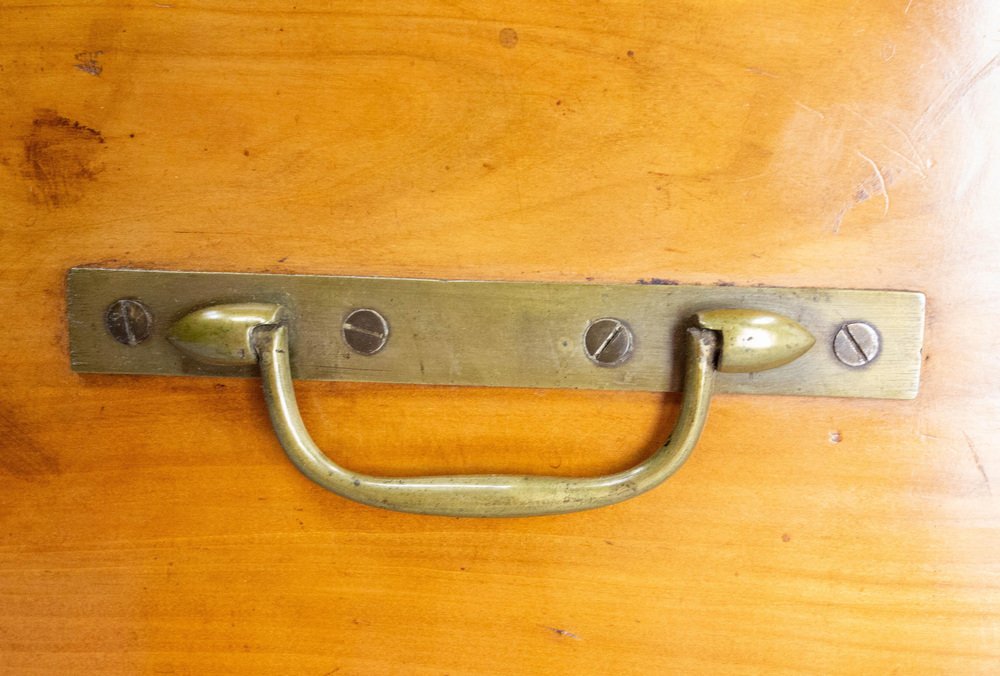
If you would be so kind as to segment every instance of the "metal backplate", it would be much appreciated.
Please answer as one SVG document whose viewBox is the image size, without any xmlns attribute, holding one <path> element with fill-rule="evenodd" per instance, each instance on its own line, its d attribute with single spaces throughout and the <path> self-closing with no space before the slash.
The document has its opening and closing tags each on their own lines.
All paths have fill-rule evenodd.
<svg viewBox="0 0 1000 676">
<path fill-rule="evenodd" d="M 190 311 L 207 305 L 248 301 L 280 303 L 290 310 L 291 354 L 295 378 L 305 379 L 518 387 L 675 391 L 680 386 L 681 337 L 694 312 L 727 307 L 770 310 L 797 320 L 816 337 L 816 345 L 795 363 L 757 374 L 718 374 L 717 391 L 726 392 L 908 399 L 918 392 L 924 321 L 924 296 L 916 292 L 664 285 L 620 285 L 496 282 L 75 268 L 68 274 L 68 310 L 72 367 L 79 372 L 227 376 L 253 376 L 255 367 L 211 367 L 186 358 L 165 339 L 168 326 Z M 600 366 L 587 356 L 583 343 L 586 329 L 597 318 L 617 318 L 630 328 L 634 341 L 630 358 L 615 367 Z M 359 307 L 375 310 L 387 319 L 389 332 L 384 348 L 371 356 L 356 353 L 344 342 L 344 319 Z M 136 345 L 122 344 L 111 335 L 104 321 L 110 305 L 121 299 L 139 300 L 153 316 L 148 338 Z M 863 321 L 877 330 L 881 352 L 862 368 L 845 365 L 834 355 L 834 341 L 842 326 Z"/>
</svg>

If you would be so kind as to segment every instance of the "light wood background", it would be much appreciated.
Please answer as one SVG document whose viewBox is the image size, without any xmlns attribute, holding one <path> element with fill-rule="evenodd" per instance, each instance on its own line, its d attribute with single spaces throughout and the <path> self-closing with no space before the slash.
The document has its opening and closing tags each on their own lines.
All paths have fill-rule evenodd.
<svg viewBox="0 0 1000 676">
<path fill-rule="evenodd" d="M 1000 134 L 1000 6 L 993 0 L 679 0 L 675 2 L 267 2 L 109 1 L 90 3 L 4 3 L 0 10 L 0 295 L 4 324 L 0 361 L 0 671 L 7 674 L 867 673 L 987 674 L 1000 669 L 1000 299 Z M 91 263 L 122 267 L 630 283 L 657 278 L 687 282 L 909 289 L 927 293 L 929 310 L 922 393 L 914 402 L 719 396 L 695 457 L 656 492 L 611 508 L 563 517 L 482 521 L 418 517 L 373 510 L 324 493 L 293 469 L 272 437 L 256 381 L 75 375 L 68 368 L 63 278 L 69 266 Z M 388 473 L 501 471 L 582 474 L 620 468 L 651 451 L 672 425 L 677 396 L 301 383 L 302 409 L 318 441 L 347 466 Z"/>
</svg>

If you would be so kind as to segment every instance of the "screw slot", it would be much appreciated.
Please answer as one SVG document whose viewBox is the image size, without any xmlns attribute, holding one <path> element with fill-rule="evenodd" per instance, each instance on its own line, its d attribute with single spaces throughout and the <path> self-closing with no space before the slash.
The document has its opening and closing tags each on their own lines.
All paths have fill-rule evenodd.
<svg viewBox="0 0 1000 676">
<path fill-rule="evenodd" d="M 353 351 L 366 356 L 374 355 L 383 349 L 389 337 L 389 326 L 385 318 L 375 310 L 363 308 L 354 310 L 348 314 L 343 323 L 342 330 L 344 340 Z"/>
<path fill-rule="evenodd" d="M 105 313 L 105 326 L 112 337 L 121 344 L 129 346 L 135 346 L 147 340 L 151 334 L 153 322 L 152 314 L 144 304 L 134 299 L 120 299 L 110 304 Z"/>
<path fill-rule="evenodd" d="M 592 321 L 587 327 L 584 337 L 584 351 L 588 358 L 599 366 L 610 367 L 618 366 L 630 358 L 634 347 L 634 339 L 633 334 L 629 326 L 621 320 L 613 318 L 601 318 Z"/>
<path fill-rule="evenodd" d="M 876 329 L 868 323 L 862 322 L 850 322 L 840 327 L 833 341 L 833 350 L 839 361 L 849 367 L 856 368 L 864 366 L 875 360 L 879 354 L 881 348 L 879 335 Z"/>
</svg>

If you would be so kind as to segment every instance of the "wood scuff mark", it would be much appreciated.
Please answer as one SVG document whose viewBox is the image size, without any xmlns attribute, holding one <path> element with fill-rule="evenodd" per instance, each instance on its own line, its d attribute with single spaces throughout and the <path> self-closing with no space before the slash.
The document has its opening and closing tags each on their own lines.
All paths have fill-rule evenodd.
<svg viewBox="0 0 1000 676">
<path fill-rule="evenodd" d="M 884 210 L 883 215 L 887 217 L 890 207 L 890 199 L 885 178 L 882 172 L 876 163 L 869 157 L 859 150 L 856 150 L 857 155 L 865 161 L 872 167 L 879 190 L 883 196 L 884 200 Z M 859 203 L 866 200 L 870 195 L 863 185 L 855 199 Z"/>
<path fill-rule="evenodd" d="M 578 641 L 582 641 L 582 638 L 578 635 L 568 630 L 550 626 L 544 625 L 544 628 L 555 634 L 560 637 L 574 640 Z"/>
<path fill-rule="evenodd" d="M 963 434 L 975 465 L 977 469 L 982 477 L 988 493 L 991 497 L 993 494 L 990 479 L 984 467 L 974 444 L 968 434 L 963 431 Z"/>
</svg>

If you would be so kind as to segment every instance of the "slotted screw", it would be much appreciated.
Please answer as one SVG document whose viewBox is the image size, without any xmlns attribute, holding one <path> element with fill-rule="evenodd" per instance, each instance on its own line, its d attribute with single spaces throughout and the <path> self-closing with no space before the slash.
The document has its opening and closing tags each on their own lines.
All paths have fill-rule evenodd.
<svg viewBox="0 0 1000 676">
<path fill-rule="evenodd" d="M 617 366 L 627 361 L 631 355 L 634 344 L 633 333 L 626 323 L 621 320 L 613 318 L 601 318 L 591 322 L 586 330 L 584 338 L 584 349 L 586 354 L 592 361 L 601 366 Z"/>
<path fill-rule="evenodd" d="M 389 336 L 389 325 L 385 318 L 375 310 L 363 308 L 355 310 L 348 314 L 343 323 L 342 330 L 345 342 L 357 353 L 368 356 L 375 354 L 384 348 Z"/>
<path fill-rule="evenodd" d="M 114 339 L 120 343 L 129 346 L 135 346 L 148 339 L 151 333 L 153 322 L 152 314 L 144 304 L 134 299 L 118 299 L 107 308 L 105 315 L 105 326 Z"/>
<path fill-rule="evenodd" d="M 864 322 L 852 322 L 844 325 L 839 329 L 834 339 L 833 348 L 836 357 L 845 365 L 856 368 L 868 364 L 878 356 L 881 347 L 879 334 L 873 326 Z"/>
</svg>

